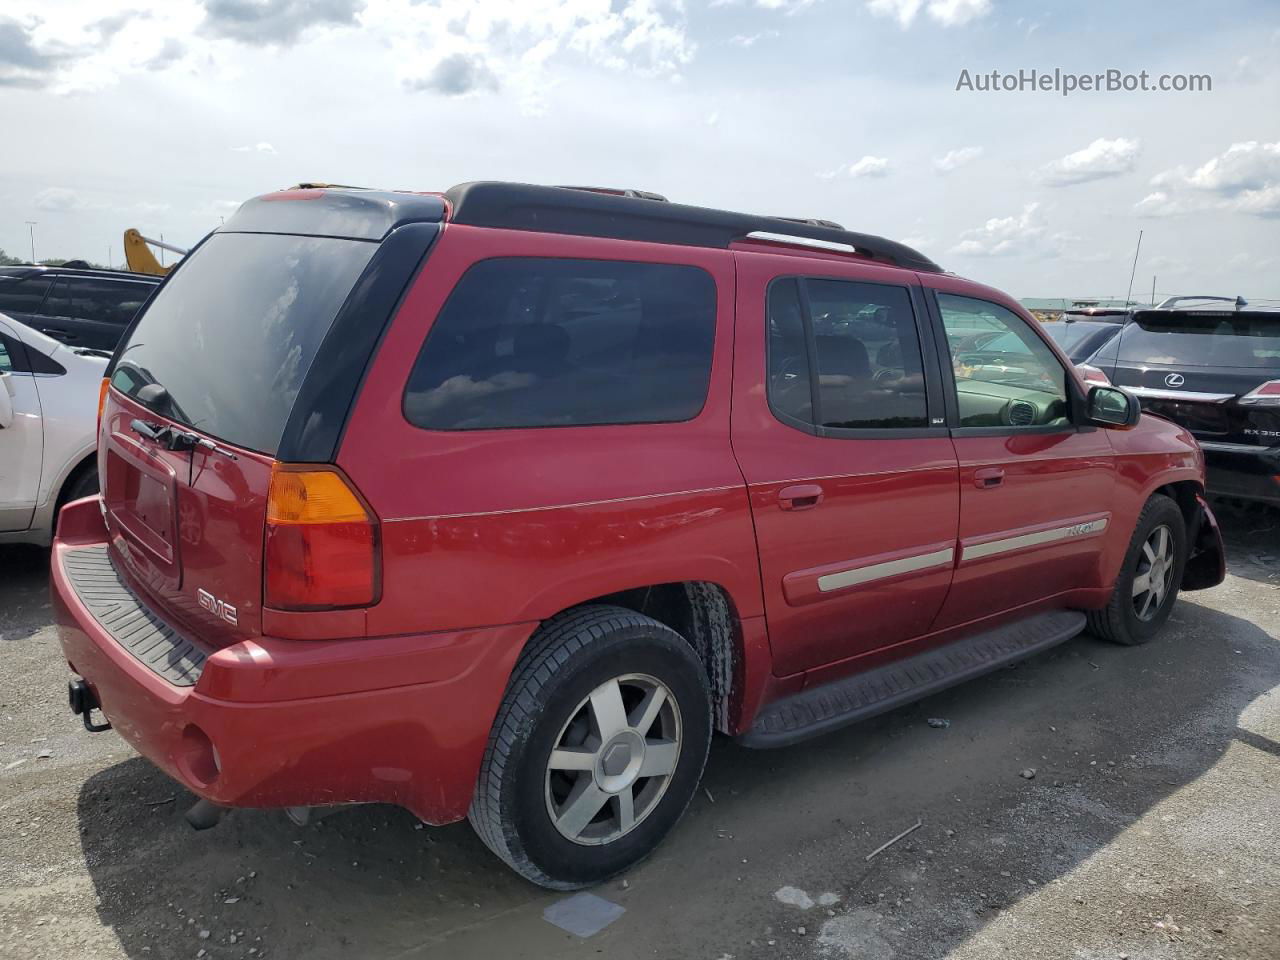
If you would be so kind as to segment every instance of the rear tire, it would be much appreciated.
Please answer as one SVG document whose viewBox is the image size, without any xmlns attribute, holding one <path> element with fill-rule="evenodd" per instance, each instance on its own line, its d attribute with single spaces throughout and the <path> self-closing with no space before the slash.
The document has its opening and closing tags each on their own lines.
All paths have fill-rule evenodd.
<svg viewBox="0 0 1280 960">
<path fill-rule="evenodd" d="M 1107 607 L 1088 613 L 1088 629 L 1097 636 L 1124 645 L 1139 645 L 1147 642 L 1159 632 L 1170 614 L 1178 593 L 1187 554 L 1187 537 L 1184 518 L 1176 503 L 1167 497 L 1157 494 L 1150 498 L 1141 512 Z"/>
<path fill-rule="evenodd" d="M 661 623 L 625 608 L 593 604 L 573 610 L 545 622 L 520 658 L 490 734 L 468 819 L 484 843 L 519 874 L 543 888 L 572 890 L 596 884 L 633 866 L 654 850 L 684 812 L 700 781 L 711 738 L 711 703 L 704 667 L 686 640 Z"/>
<path fill-rule="evenodd" d="M 57 504 L 59 509 L 68 502 L 99 493 L 99 486 L 96 458 L 78 468 L 76 472 L 65 485 Z"/>
</svg>

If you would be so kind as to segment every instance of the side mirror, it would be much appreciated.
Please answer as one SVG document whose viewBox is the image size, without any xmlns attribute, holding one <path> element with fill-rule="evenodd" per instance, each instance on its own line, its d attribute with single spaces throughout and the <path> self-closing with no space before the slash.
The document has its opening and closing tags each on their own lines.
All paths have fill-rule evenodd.
<svg viewBox="0 0 1280 960">
<path fill-rule="evenodd" d="M 0 371 L 0 430 L 9 427 L 13 420 L 14 411 L 12 399 L 13 389 L 10 372 L 6 371 Z"/>
<path fill-rule="evenodd" d="M 1141 406 L 1138 398 L 1116 387 L 1099 385 L 1091 388 L 1088 395 L 1088 418 L 1091 423 L 1108 428 L 1128 429 L 1137 425 L 1141 415 Z"/>
</svg>

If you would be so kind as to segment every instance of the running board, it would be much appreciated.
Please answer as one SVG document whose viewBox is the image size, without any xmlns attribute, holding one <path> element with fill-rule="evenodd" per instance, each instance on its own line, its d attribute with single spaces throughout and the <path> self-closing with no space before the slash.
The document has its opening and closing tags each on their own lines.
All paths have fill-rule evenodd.
<svg viewBox="0 0 1280 960">
<path fill-rule="evenodd" d="M 1087 624 L 1085 614 L 1075 611 L 1053 611 L 1009 624 L 949 644 L 906 659 L 804 691 L 771 704 L 759 713 L 752 728 L 737 740 L 746 747 L 764 749 L 785 746 L 873 717 L 1048 649 L 1081 633 Z"/>
</svg>

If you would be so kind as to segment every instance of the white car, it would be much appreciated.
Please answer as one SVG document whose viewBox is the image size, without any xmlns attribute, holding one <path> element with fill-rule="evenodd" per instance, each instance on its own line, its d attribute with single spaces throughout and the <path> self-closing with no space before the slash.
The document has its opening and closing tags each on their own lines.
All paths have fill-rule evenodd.
<svg viewBox="0 0 1280 960">
<path fill-rule="evenodd" d="M 71 347 L 0 313 L 0 543 L 21 542 L 49 545 L 59 509 L 64 503 L 97 492 L 96 425 L 99 391 L 110 355 L 102 351 Z"/>
</svg>

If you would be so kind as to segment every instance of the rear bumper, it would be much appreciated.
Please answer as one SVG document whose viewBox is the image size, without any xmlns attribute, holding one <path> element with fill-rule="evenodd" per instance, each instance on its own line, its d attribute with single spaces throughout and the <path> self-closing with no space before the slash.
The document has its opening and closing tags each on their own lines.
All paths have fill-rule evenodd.
<svg viewBox="0 0 1280 960">
<path fill-rule="evenodd" d="M 466 815 L 488 734 L 516 657 L 535 624 L 522 624 L 448 633 L 343 640 L 295 641 L 262 637 L 210 652 L 195 685 L 178 686 L 157 674 L 111 636 L 78 595 L 64 568 L 67 553 L 106 541 L 96 497 L 70 505 L 62 514 L 51 563 L 52 598 L 63 651 L 72 670 L 86 680 L 112 727 L 141 754 L 203 799 L 225 806 L 276 807 L 382 801 L 405 806 L 427 823 L 449 823 Z"/>
<path fill-rule="evenodd" d="M 1203 446 L 1206 464 L 1206 485 L 1208 492 L 1214 495 L 1258 501 L 1280 506 L 1280 447 L 1266 448 L 1249 448 L 1242 445 L 1205 442 Z"/>
</svg>

